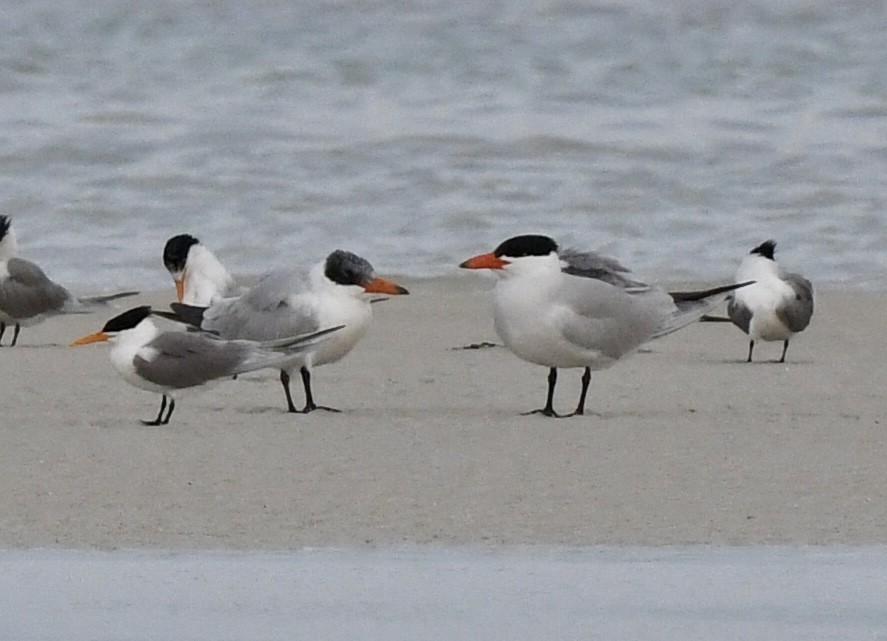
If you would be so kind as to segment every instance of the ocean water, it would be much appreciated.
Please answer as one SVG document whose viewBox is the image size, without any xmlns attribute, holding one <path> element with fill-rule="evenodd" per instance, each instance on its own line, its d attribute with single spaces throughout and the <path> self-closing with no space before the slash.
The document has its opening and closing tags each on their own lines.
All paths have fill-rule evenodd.
<svg viewBox="0 0 887 641">
<path fill-rule="evenodd" d="M 669 0 L 509 0 L 470 2 L 354 0 L 258 0 L 254 2 L 24 0 L 6 4 L 0 27 L 0 212 L 13 216 L 23 255 L 39 262 L 52 277 L 81 291 L 127 286 L 154 288 L 170 286 L 159 257 L 166 238 L 179 232 L 195 233 L 237 274 L 256 274 L 286 263 L 313 263 L 338 246 L 365 255 L 381 273 L 424 277 L 456 274 L 458 262 L 519 232 L 544 231 L 566 245 L 602 250 L 621 259 L 650 281 L 730 278 L 743 254 L 767 238 L 776 238 L 783 262 L 825 288 L 884 290 L 887 257 L 887 4 L 870 0 Z"/>
<path fill-rule="evenodd" d="M 582 640 L 693 641 L 778 639 L 782 641 L 882 641 L 887 639 L 887 550 L 883 548 L 804 548 L 782 547 L 712 548 L 700 546 L 651 548 L 512 548 L 495 550 L 419 548 L 362 551 L 321 549 L 287 553 L 261 553 L 2 551 L 0 559 L 0 638 L 22 641 L 53 639 L 84 641 L 307 639 L 326 641 Z"/>
</svg>

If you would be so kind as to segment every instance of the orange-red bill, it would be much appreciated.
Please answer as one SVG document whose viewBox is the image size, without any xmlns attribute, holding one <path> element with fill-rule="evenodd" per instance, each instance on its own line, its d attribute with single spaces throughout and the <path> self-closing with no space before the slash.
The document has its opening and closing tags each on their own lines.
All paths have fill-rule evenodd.
<svg viewBox="0 0 887 641">
<path fill-rule="evenodd" d="M 473 257 L 461 263 L 458 267 L 469 269 L 501 269 L 510 263 L 492 253 L 485 253 Z"/>
<path fill-rule="evenodd" d="M 111 337 L 103 331 L 99 331 L 79 338 L 72 342 L 69 346 L 79 346 L 93 343 L 107 341 Z"/>
<path fill-rule="evenodd" d="M 184 294 L 184 277 L 175 280 L 176 292 L 178 302 L 183 302 Z"/>
<path fill-rule="evenodd" d="M 366 292 L 393 295 L 404 295 L 409 293 L 408 290 L 385 278 L 375 278 L 375 279 L 363 285 Z"/>
</svg>

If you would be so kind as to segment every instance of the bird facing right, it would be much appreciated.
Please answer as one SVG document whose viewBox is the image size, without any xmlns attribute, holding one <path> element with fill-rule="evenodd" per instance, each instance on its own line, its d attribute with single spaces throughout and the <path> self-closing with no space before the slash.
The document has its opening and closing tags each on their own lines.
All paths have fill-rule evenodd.
<svg viewBox="0 0 887 641">
<path fill-rule="evenodd" d="M 776 241 L 768 240 L 753 249 L 743 260 L 736 273 L 736 280 L 756 280 L 755 284 L 734 292 L 728 300 L 728 315 L 731 321 L 750 337 L 747 362 L 751 362 L 756 340 L 771 341 L 783 341 L 783 350 L 779 362 L 784 364 L 790 338 L 808 326 L 814 310 L 813 287 L 809 280 L 798 274 L 782 271 L 774 258 Z"/>
<path fill-rule="evenodd" d="M 312 393 L 311 374 L 313 367 L 335 362 L 344 357 L 368 330 L 373 314 L 371 307 L 372 294 L 401 295 L 409 293 L 406 289 L 385 278 L 377 277 L 371 264 L 365 259 L 350 252 L 335 250 L 320 262 L 307 269 L 299 267 L 278 269 L 267 274 L 239 297 L 222 299 L 205 308 L 173 303 L 173 314 L 161 313 L 165 317 L 185 322 L 226 339 L 270 340 L 315 331 L 326 327 L 342 325 L 343 329 L 313 351 L 295 357 L 280 367 L 280 380 L 285 393 L 288 412 L 307 413 L 320 409 L 338 411 L 333 408 L 316 404 Z M 300 411 L 294 405 L 290 390 L 290 375 L 296 368 L 300 371 L 305 394 L 305 405 Z"/>
<path fill-rule="evenodd" d="M 560 249 L 553 239 L 541 235 L 522 235 L 505 240 L 493 252 L 476 256 L 463 262 L 460 267 L 471 269 L 490 269 L 499 277 L 494 292 L 494 321 L 496 330 L 508 349 L 521 359 L 549 368 L 547 403 L 544 408 L 530 412 L 559 418 L 552 406 L 558 368 L 584 368 L 580 398 L 573 415 L 583 415 L 591 371 L 609 367 L 647 341 L 669 334 L 693 322 L 743 283 L 703 291 L 668 293 L 633 279 L 629 271 L 615 260 L 592 253 Z"/>
</svg>

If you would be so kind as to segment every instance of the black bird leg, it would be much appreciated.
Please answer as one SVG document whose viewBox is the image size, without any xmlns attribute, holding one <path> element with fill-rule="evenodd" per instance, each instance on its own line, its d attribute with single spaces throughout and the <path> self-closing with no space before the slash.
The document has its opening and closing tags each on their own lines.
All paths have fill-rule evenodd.
<svg viewBox="0 0 887 641">
<path fill-rule="evenodd" d="M 288 372 L 284 370 L 280 370 L 280 381 L 283 386 L 286 398 L 289 413 L 299 413 L 293 402 L 290 389 L 290 376 Z"/>
<path fill-rule="evenodd" d="M 168 424 L 175 407 L 175 400 L 170 397 L 169 400 L 169 409 L 164 420 L 163 416 L 164 411 L 167 407 L 167 396 L 163 394 L 160 410 L 156 418 L 152 421 L 141 420 L 143 424 L 149 426 L 155 426 L 166 425 Z"/>
<path fill-rule="evenodd" d="M 579 401 L 576 410 L 568 416 L 579 415 L 584 415 L 584 408 L 587 394 L 591 378 L 591 374 L 590 367 L 586 367 L 582 376 L 581 379 L 582 386 Z"/>
<path fill-rule="evenodd" d="M 752 354 L 755 342 L 752 338 L 749 343 L 749 348 L 748 353 L 747 362 L 752 362 Z"/>
<path fill-rule="evenodd" d="M 561 416 L 556 413 L 553 407 L 553 400 L 557 377 L 557 369 L 553 367 L 549 370 L 548 381 L 548 386 L 547 399 L 545 407 L 541 409 L 538 409 L 523 413 L 523 415 L 540 414 L 544 416 L 560 418 Z"/>
<path fill-rule="evenodd" d="M 341 410 L 332 407 L 316 405 L 313 399 L 310 382 L 311 376 L 310 372 L 306 366 L 302 366 L 300 371 L 305 393 L 306 403 L 302 413 L 308 413 L 315 410 L 322 410 L 339 413 Z"/>
<path fill-rule="evenodd" d="M 779 363 L 783 363 L 785 362 L 786 354 L 788 347 L 789 343 L 789 339 L 784 341 L 784 346 L 783 350 Z"/>
</svg>

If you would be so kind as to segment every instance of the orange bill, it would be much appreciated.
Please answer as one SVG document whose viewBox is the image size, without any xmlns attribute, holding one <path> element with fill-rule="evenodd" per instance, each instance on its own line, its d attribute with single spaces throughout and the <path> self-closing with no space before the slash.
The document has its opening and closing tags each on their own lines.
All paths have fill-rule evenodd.
<svg viewBox="0 0 887 641">
<path fill-rule="evenodd" d="M 485 253 L 473 257 L 461 263 L 458 267 L 469 269 L 501 269 L 511 263 L 497 256 L 493 253 Z"/>
<path fill-rule="evenodd" d="M 79 338 L 72 342 L 69 346 L 79 346 L 93 343 L 107 341 L 111 337 L 103 331 L 99 331 Z"/>
<path fill-rule="evenodd" d="M 367 293 L 375 293 L 393 295 L 400 295 L 409 294 L 408 290 L 385 278 L 375 278 L 375 279 L 363 285 L 364 289 Z"/>
<path fill-rule="evenodd" d="M 184 277 L 175 280 L 176 292 L 178 302 L 183 302 L 184 294 Z"/>
</svg>

